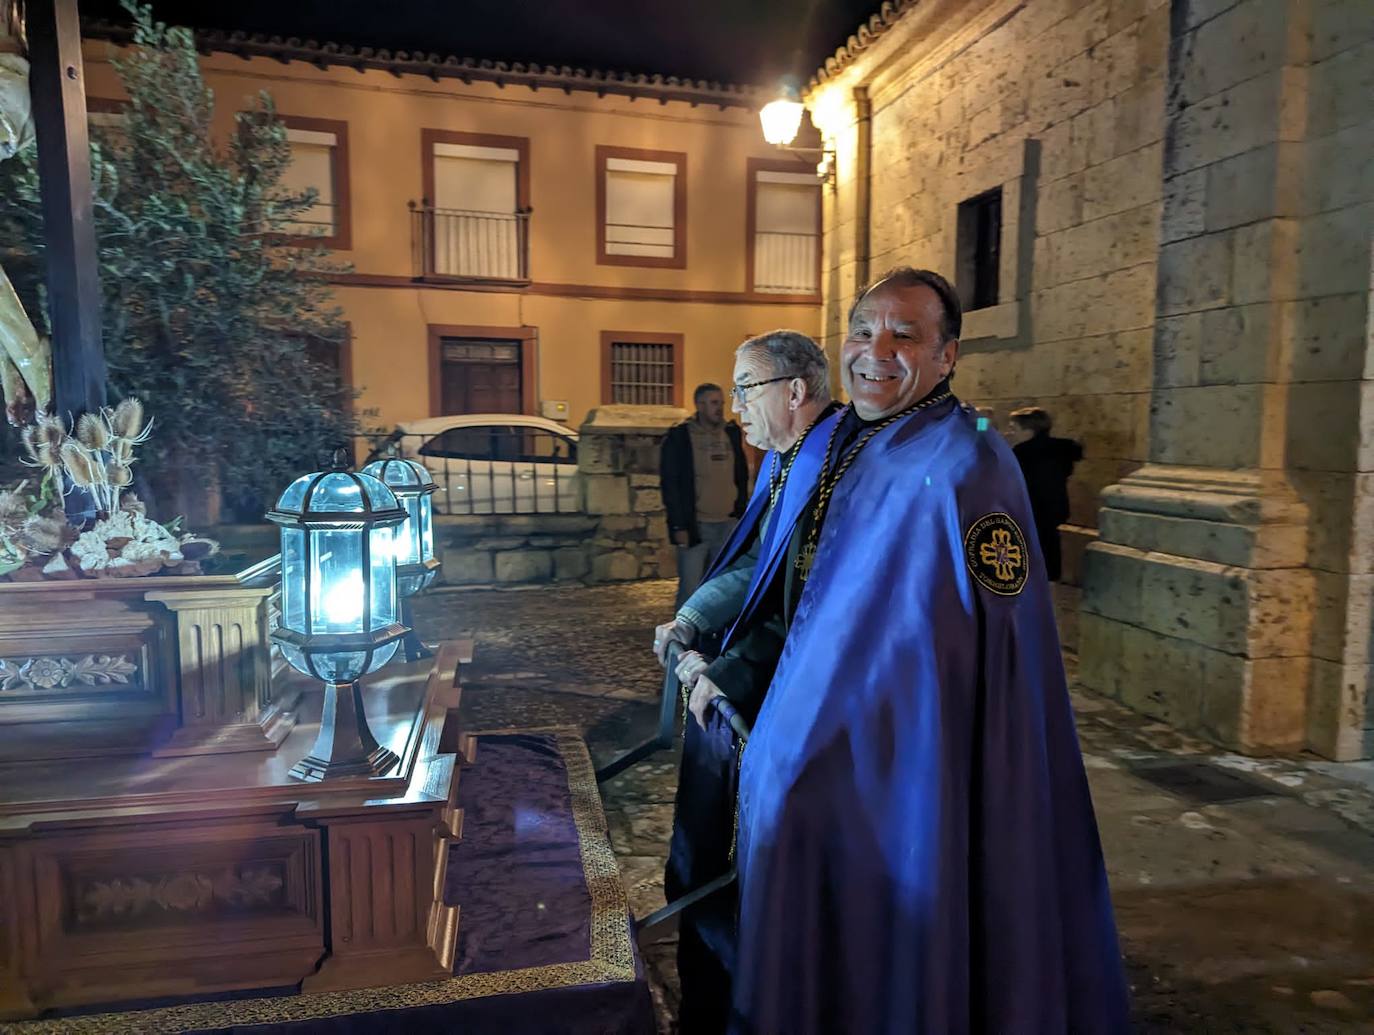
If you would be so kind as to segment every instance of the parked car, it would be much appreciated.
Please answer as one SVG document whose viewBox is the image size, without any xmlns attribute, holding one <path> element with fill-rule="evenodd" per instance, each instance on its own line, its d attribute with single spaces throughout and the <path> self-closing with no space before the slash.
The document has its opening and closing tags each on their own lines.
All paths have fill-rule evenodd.
<svg viewBox="0 0 1374 1035">
<path fill-rule="evenodd" d="M 436 513 L 459 514 L 491 514 L 576 512 L 579 508 L 577 481 L 577 433 L 552 420 L 534 416 L 510 414 L 472 414 L 404 421 L 372 451 L 369 460 L 382 456 L 398 456 L 423 462 L 439 486 L 434 498 Z"/>
</svg>

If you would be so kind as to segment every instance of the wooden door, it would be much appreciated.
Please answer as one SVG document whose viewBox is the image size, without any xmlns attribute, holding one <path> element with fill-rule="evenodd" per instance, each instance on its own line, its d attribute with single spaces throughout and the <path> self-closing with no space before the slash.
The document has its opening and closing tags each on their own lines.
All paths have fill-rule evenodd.
<svg viewBox="0 0 1374 1035">
<path fill-rule="evenodd" d="M 454 415 L 488 413 L 522 413 L 522 393 L 520 343 L 515 341 L 487 341 L 472 339 L 444 338 L 442 345 L 441 388 L 441 415 Z"/>
</svg>

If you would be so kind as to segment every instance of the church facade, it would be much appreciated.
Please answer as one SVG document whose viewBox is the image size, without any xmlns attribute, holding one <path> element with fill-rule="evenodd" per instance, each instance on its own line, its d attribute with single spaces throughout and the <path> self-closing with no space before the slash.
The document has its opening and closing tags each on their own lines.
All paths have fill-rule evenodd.
<svg viewBox="0 0 1374 1035">
<path fill-rule="evenodd" d="M 813 78 L 805 98 L 837 169 L 824 209 L 823 333 L 833 353 L 856 288 L 894 263 L 933 267 L 956 279 L 967 313 L 955 390 L 1003 427 L 1009 410 L 1034 403 L 1052 412 L 1056 433 L 1081 440 L 1088 454 L 1074 476 L 1060 624 L 1079 650 L 1081 682 L 1178 727 L 1245 753 L 1309 750 L 1336 760 L 1374 755 L 1374 694 L 1370 694 L 1374 560 L 1374 339 L 1371 329 L 1371 233 L 1374 199 L 1374 17 L 1360 0 L 932 0 L 887 4 Z"/>
</svg>

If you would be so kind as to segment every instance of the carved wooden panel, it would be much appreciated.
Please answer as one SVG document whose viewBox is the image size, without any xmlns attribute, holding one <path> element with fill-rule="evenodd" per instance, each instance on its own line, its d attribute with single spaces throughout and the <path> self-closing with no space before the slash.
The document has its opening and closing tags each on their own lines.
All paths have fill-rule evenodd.
<svg viewBox="0 0 1374 1035">
<path fill-rule="evenodd" d="M 83 656 L 38 655 L 27 657 L 0 657 L 0 692 L 12 695 L 43 693 L 110 685 L 139 686 L 143 684 L 142 672 L 147 666 L 141 652 L 126 651 L 115 654 L 87 654 Z"/>
<path fill-rule="evenodd" d="M 0 635 L 0 723 L 111 719 L 117 722 L 176 712 L 174 673 L 168 623 L 144 619 L 133 628 L 111 628 L 101 623 L 99 613 L 87 616 L 78 601 L 69 624 L 42 635 Z M 0 627 L 8 616 L 0 609 Z"/>
<path fill-rule="evenodd" d="M 31 874 L 33 895 L 19 895 L 18 919 L 34 936 L 20 968 L 34 1001 L 76 1003 L 270 984 L 294 984 L 312 971 L 324 951 L 323 879 L 318 832 L 264 821 L 214 822 L 192 820 L 173 827 L 155 824 L 124 830 L 94 829 L 26 840 L 15 855 Z"/>
</svg>

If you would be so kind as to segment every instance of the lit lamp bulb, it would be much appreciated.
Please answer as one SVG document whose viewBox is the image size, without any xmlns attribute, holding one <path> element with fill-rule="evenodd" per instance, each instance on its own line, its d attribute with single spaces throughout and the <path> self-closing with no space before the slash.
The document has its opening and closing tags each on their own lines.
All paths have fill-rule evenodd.
<svg viewBox="0 0 1374 1035">
<path fill-rule="evenodd" d="M 765 140 L 770 144 L 780 146 L 790 145 L 796 137 L 800 127 L 804 106 L 798 101 L 785 97 L 781 97 L 764 106 L 759 113 Z"/>
<path fill-rule="evenodd" d="M 323 603 L 324 618 L 330 627 L 334 627 L 341 631 L 350 631 L 362 621 L 364 595 L 366 591 L 361 572 L 354 572 L 336 582 L 327 590 Z"/>
</svg>

